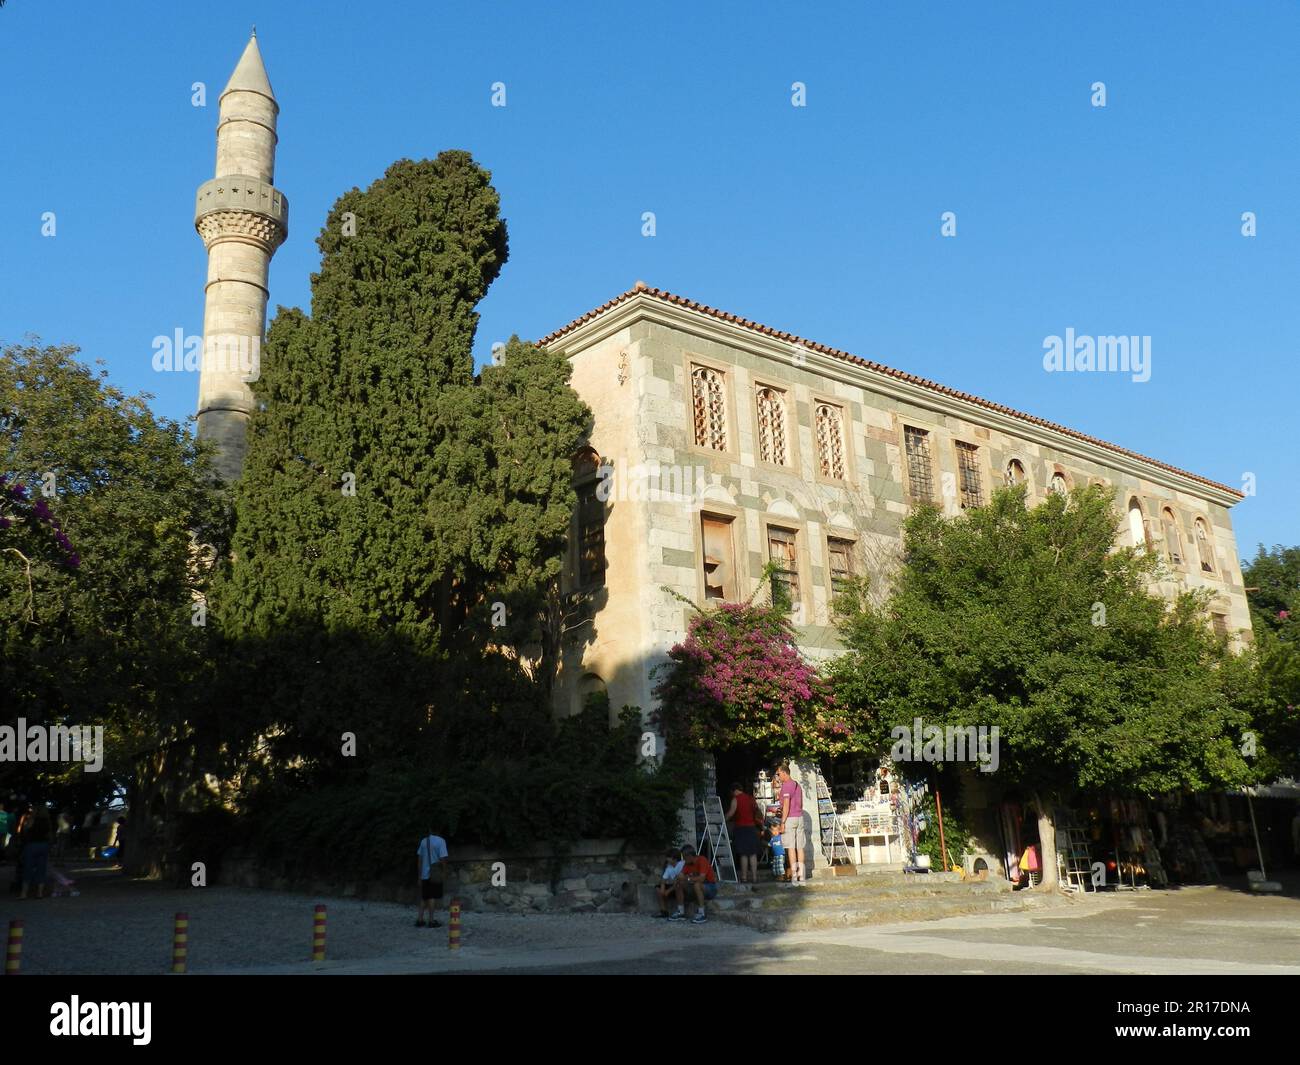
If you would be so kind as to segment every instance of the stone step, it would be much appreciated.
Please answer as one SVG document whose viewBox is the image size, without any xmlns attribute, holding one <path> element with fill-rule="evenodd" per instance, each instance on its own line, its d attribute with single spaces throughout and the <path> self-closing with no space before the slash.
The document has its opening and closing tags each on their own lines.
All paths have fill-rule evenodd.
<svg viewBox="0 0 1300 1065">
<path fill-rule="evenodd" d="M 897 885 L 886 885 L 870 890 L 849 891 L 831 890 L 817 890 L 810 887 L 788 888 L 776 892 L 759 894 L 720 892 L 720 897 L 735 900 L 737 909 L 787 910 L 834 907 L 851 908 L 904 899 L 971 898 L 1000 895 L 1005 893 L 994 884 L 948 884 L 935 882 Z"/>
<path fill-rule="evenodd" d="M 710 905 L 710 918 L 767 932 L 797 931 L 940 919 L 955 916 L 1022 910 L 1037 907 L 1041 901 L 1022 893 L 1005 893 L 999 892 L 946 896 L 884 898 L 870 903 L 858 902 L 848 906 L 821 905 L 786 909 L 733 907 L 726 905 L 737 900 L 721 898 Z"/>
<path fill-rule="evenodd" d="M 892 895 L 929 895 L 956 891 L 997 892 L 1009 890 L 1011 886 L 1002 881 L 962 882 L 954 875 L 898 875 L 894 876 L 876 875 L 870 877 L 814 880 L 798 887 L 776 882 L 760 883 L 754 886 L 729 884 L 722 884 L 721 893 L 730 897 L 758 899 L 803 899 L 807 901 L 837 897 L 872 897 Z"/>
</svg>

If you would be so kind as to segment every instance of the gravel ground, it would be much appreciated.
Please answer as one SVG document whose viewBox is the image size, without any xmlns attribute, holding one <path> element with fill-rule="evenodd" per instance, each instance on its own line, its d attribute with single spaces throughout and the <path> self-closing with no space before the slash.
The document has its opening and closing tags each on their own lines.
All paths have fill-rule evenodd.
<svg viewBox="0 0 1300 1065">
<path fill-rule="evenodd" d="M 327 959 L 334 963 L 378 958 L 407 959 L 447 955 L 446 911 L 438 915 L 444 927 L 432 930 L 414 928 L 416 906 L 235 888 L 179 889 L 148 881 L 133 881 L 103 868 L 69 870 L 81 892 L 80 896 L 21 901 L 6 893 L 0 897 L 0 919 L 24 919 L 23 972 L 33 974 L 153 974 L 170 972 L 173 917 L 178 910 L 189 913 L 189 969 L 190 973 L 310 962 L 314 906 L 321 901 L 328 906 Z M 630 914 L 528 915 L 465 913 L 462 922 L 462 941 L 466 954 L 624 942 L 644 936 L 654 921 L 646 916 Z M 0 890 L 7 890 L 11 867 L 1 867 Z M 752 932 L 734 937 L 749 941 Z"/>
</svg>

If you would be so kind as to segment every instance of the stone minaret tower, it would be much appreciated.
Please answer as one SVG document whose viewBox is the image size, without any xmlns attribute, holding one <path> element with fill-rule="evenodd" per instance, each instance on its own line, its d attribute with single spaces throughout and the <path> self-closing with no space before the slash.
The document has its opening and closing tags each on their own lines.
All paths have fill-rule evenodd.
<svg viewBox="0 0 1300 1065">
<path fill-rule="evenodd" d="M 209 258 L 204 317 L 204 357 L 199 385 L 198 436 L 216 442 L 216 471 L 226 483 L 238 479 L 245 459 L 247 423 L 255 402 L 248 383 L 258 377 L 265 326 L 269 261 L 288 233 L 288 205 L 285 196 L 273 187 L 278 107 L 262 61 L 254 31 L 219 101 L 215 178 L 199 186 L 194 224 L 207 249 Z"/>
</svg>

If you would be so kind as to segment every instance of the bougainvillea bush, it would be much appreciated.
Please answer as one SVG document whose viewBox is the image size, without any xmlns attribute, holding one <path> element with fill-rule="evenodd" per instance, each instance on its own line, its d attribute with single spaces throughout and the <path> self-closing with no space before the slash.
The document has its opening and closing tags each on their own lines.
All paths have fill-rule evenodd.
<svg viewBox="0 0 1300 1065">
<path fill-rule="evenodd" d="M 839 753 L 849 748 L 853 732 L 814 665 L 800 654 L 793 629 L 785 613 L 768 604 L 724 603 L 705 610 L 697 609 L 689 624 L 687 638 L 668 651 L 670 662 L 660 667 L 655 695 L 660 702 L 658 722 L 670 748 L 676 742 L 714 752 L 751 744 L 767 745 L 773 755 L 796 756 Z"/>
</svg>

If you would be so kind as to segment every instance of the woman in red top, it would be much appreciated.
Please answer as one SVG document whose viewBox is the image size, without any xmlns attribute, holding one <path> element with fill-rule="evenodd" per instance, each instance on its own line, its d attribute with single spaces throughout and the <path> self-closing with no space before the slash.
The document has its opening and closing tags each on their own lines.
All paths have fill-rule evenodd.
<svg viewBox="0 0 1300 1065">
<path fill-rule="evenodd" d="M 758 828 L 760 824 L 757 804 L 740 783 L 733 783 L 732 788 L 732 801 L 726 815 L 728 821 L 733 822 L 734 828 L 733 835 L 735 854 L 739 861 L 738 873 L 742 883 L 756 883 L 759 846 Z"/>
</svg>

